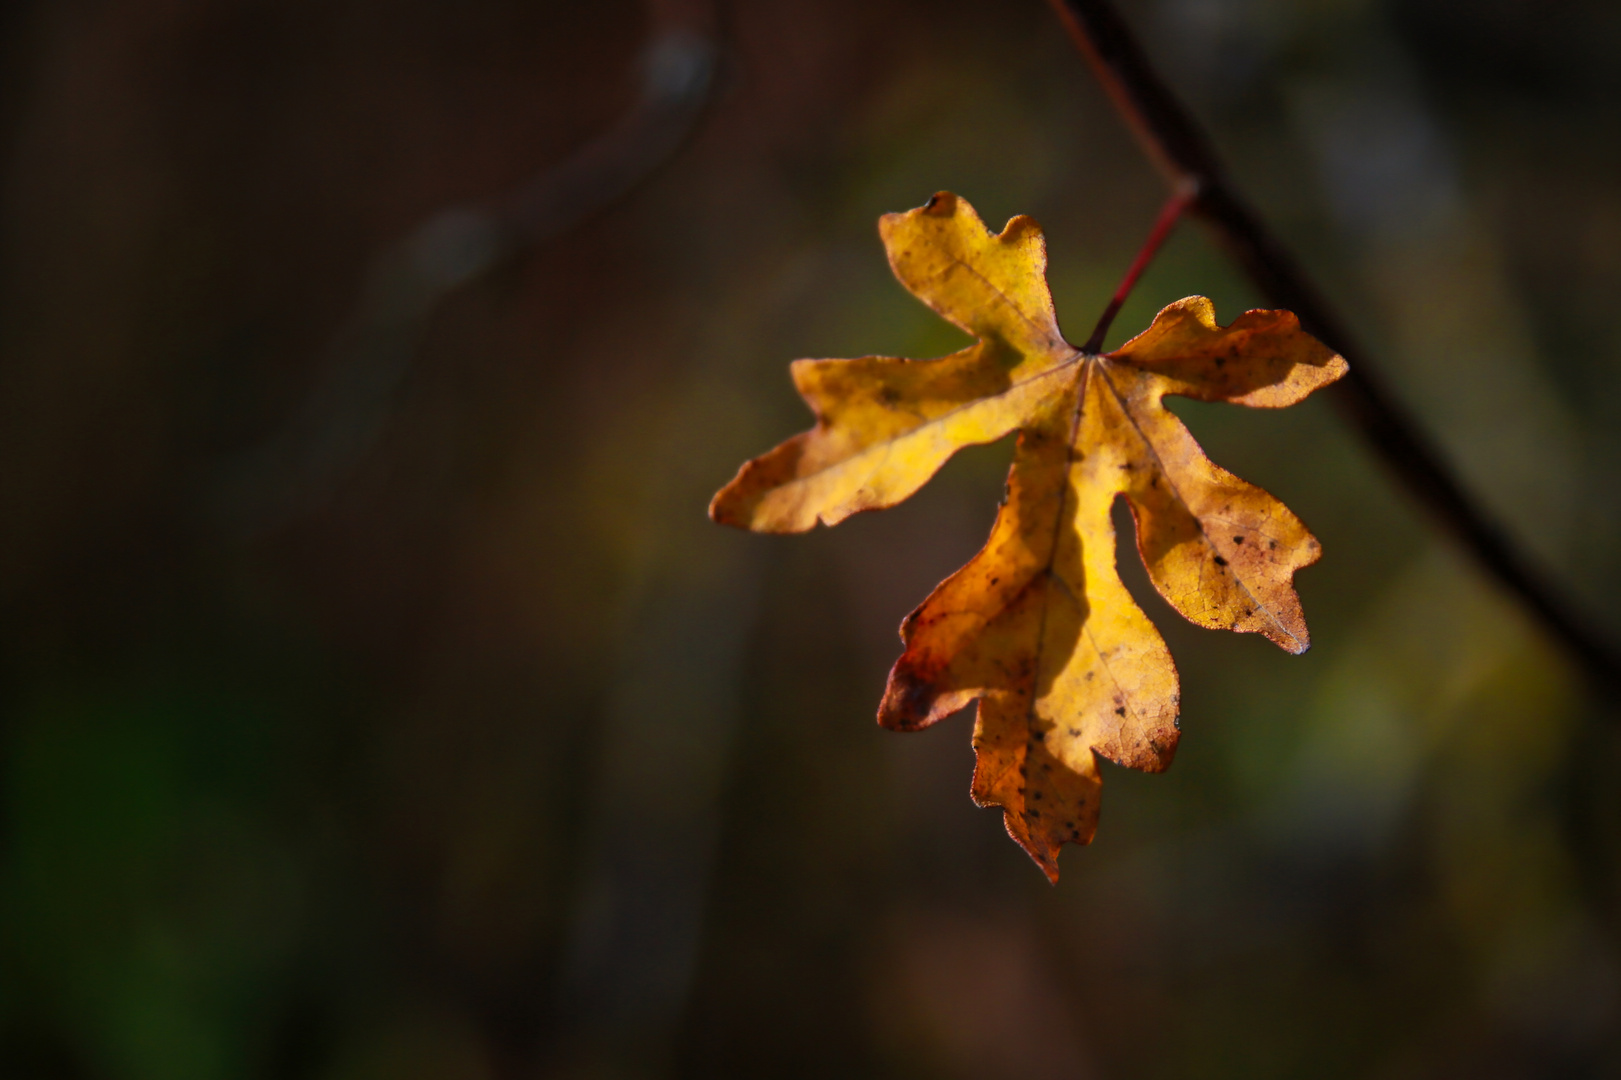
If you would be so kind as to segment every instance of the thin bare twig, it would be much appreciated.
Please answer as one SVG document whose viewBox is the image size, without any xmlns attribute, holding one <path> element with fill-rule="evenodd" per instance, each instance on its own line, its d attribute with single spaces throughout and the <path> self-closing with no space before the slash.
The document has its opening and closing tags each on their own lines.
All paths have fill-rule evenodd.
<svg viewBox="0 0 1621 1080">
<path fill-rule="evenodd" d="M 1389 469 L 1444 530 L 1529 609 L 1580 664 L 1596 686 L 1621 689 L 1621 657 L 1553 588 L 1540 570 L 1471 499 L 1418 426 L 1394 398 L 1363 351 L 1292 256 L 1232 184 L 1207 135 L 1155 71 L 1126 23 L 1108 0 L 1048 0 L 1143 149 L 1177 189 L 1192 186 L 1198 194 L 1190 210 L 1206 222 L 1270 303 L 1294 312 L 1306 328 L 1349 360 L 1350 373 L 1329 390 L 1335 403 Z"/>
<path fill-rule="evenodd" d="M 1137 254 L 1086 343 L 1080 348 L 1083 353 L 1100 353 L 1110 327 L 1142 274 L 1147 268 L 1180 219 L 1197 198 L 1197 188 L 1191 184 L 1185 184 L 1173 192 L 1163 207 L 1144 244 Z"/>
</svg>

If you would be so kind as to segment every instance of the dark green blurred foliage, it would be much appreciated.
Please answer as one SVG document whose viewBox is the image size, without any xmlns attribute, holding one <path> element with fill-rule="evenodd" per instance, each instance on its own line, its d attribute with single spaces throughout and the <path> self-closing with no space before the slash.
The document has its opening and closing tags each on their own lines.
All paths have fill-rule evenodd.
<svg viewBox="0 0 1621 1080">
<path fill-rule="evenodd" d="M 1323 400 L 1277 414 L 1178 404 L 1214 459 L 1282 497 L 1324 541 L 1325 559 L 1299 579 L 1316 647 L 1296 660 L 1257 640 L 1194 630 L 1145 593 L 1184 674 L 1184 742 L 1174 769 L 1154 778 L 1112 769 L 1097 844 L 1067 851 L 1055 889 L 969 798 L 969 716 L 902 737 L 871 724 L 901 616 L 983 541 L 1001 485 L 1006 446 L 966 452 L 909 505 L 800 538 L 745 537 L 707 524 L 703 504 L 739 463 L 807 423 L 786 376 L 794 356 L 939 355 L 961 340 L 890 280 L 873 222 L 950 187 L 995 221 L 1028 211 L 1047 227 L 1058 307 L 1083 336 L 1152 220 L 1163 191 L 1042 5 L 758 0 L 728 10 L 716 99 L 691 143 L 632 195 L 450 293 L 368 412 L 328 416 L 344 452 L 274 483 L 242 463 L 299 437 L 296 419 L 344 358 L 346 326 L 376 255 L 445 208 L 502 195 L 572 154 L 634 103 L 649 17 L 636 3 L 134 1 L 13 5 L 5 15 L 0 223 L 0 1074 L 8 1078 L 872 1076 L 927 1077 L 1602 1076 L 1619 1068 L 1616 864 L 1621 842 L 1615 703 L 1588 696 L 1569 664 L 1397 492 Z M 1134 0 L 1126 13 L 1471 487 L 1599 622 L 1621 632 L 1621 328 L 1621 15 L 1606 1 Z M 1121 315 L 1113 342 L 1186 293 L 1210 294 L 1226 319 L 1256 299 L 1195 226 L 1183 227 Z"/>
</svg>

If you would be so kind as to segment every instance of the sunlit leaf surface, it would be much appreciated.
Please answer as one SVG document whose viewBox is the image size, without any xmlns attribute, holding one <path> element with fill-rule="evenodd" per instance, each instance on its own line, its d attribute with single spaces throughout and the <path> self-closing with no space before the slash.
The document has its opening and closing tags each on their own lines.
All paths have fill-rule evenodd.
<svg viewBox="0 0 1621 1080">
<path fill-rule="evenodd" d="M 1143 771 L 1162 771 L 1171 763 L 1180 733 L 1177 673 L 1165 643 L 1117 577 L 1112 505 L 1123 496 L 1135 520 L 1138 551 L 1156 589 L 1181 615 L 1202 626 L 1262 634 L 1292 654 L 1305 651 L 1310 641 L 1291 577 L 1319 557 L 1319 543 L 1280 501 L 1213 464 L 1161 399 L 1170 394 L 1258 407 L 1286 407 L 1345 373 L 1345 360 L 1302 331 L 1287 311 L 1251 311 L 1222 328 L 1208 299 L 1193 296 L 1164 308 L 1148 329 L 1111 354 L 1082 353 L 1061 335 L 1045 278 L 1045 245 L 1039 225 L 1023 215 L 992 235 L 966 201 L 944 192 L 919 209 L 883 217 L 879 227 L 897 278 L 928 305 L 978 341 L 943 359 L 800 360 L 792 366 L 795 384 L 816 415 L 817 426 L 745 465 L 710 505 L 713 520 L 762 532 L 798 532 L 896 504 L 918 490 L 957 449 L 1019 433 L 1005 500 L 985 548 L 935 590 L 901 625 L 905 650 L 890 674 L 878 721 L 895 730 L 919 730 L 976 700 L 974 799 L 1004 808 L 1007 829 L 1054 881 L 1061 845 L 1088 842 L 1095 832 L 1101 788 L 1096 756 Z"/>
</svg>

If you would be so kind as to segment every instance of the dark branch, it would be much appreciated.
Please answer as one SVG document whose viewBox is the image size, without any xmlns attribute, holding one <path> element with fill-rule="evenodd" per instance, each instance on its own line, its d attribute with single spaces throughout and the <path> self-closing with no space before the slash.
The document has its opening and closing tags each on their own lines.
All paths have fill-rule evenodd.
<svg viewBox="0 0 1621 1080">
<path fill-rule="evenodd" d="M 1139 43 L 1109 0 L 1048 0 L 1119 111 L 1154 162 L 1177 188 L 1192 185 L 1198 193 L 1192 211 L 1205 221 L 1271 304 L 1293 311 L 1308 330 L 1350 361 L 1350 373 L 1329 390 L 1341 412 L 1362 434 L 1382 461 L 1446 532 L 1471 553 L 1487 571 L 1537 615 L 1598 686 L 1621 690 L 1621 660 L 1609 644 L 1551 587 L 1545 577 L 1469 497 L 1441 457 L 1376 374 L 1373 365 L 1297 263 L 1231 183 L 1208 137 L 1153 69 Z"/>
</svg>

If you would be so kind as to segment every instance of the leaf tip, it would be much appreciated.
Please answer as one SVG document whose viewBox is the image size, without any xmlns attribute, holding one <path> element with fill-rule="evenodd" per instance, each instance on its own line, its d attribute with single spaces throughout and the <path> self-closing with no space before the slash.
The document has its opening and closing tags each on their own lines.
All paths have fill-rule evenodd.
<svg viewBox="0 0 1621 1080">
<path fill-rule="evenodd" d="M 920 661 L 908 651 L 902 655 L 891 670 L 877 716 L 879 725 L 893 731 L 908 732 L 920 730 L 967 706 L 977 695 L 972 691 L 957 689 L 943 689 L 939 684 L 941 672 L 937 666 Z"/>
<path fill-rule="evenodd" d="M 724 498 L 727 494 L 728 488 L 723 488 L 712 497 L 707 508 L 707 516 L 713 523 L 727 525 L 737 525 L 738 523 L 730 517 Z"/>
<path fill-rule="evenodd" d="M 1028 831 L 1028 823 L 1010 809 L 1004 808 L 1004 826 L 1009 835 L 1029 856 L 1038 866 L 1051 884 L 1057 886 L 1060 874 L 1058 860 L 1061 844 L 1041 843 Z"/>
<path fill-rule="evenodd" d="M 743 529 L 747 531 L 759 531 L 753 510 L 758 501 L 757 497 L 751 498 L 747 485 L 754 462 L 745 464 L 736 477 L 715 493 L 708 505 L 707 512 L 709 519 L 716 524 Z"/>
<path fill-rule="evenodd" d="M 911 210 L 882 214 L 879 219 L 879 232 L 887 247 L 894 232 L 904 227 L 908 221 L 923 216 L 950 218 L 956 215 L 960 198 L 955 193 L 943 190 L 935 193 L 922 205 Z"/>
</svg>

